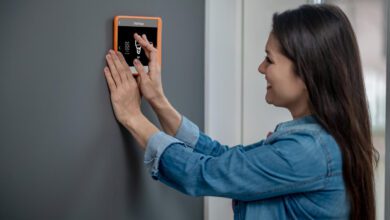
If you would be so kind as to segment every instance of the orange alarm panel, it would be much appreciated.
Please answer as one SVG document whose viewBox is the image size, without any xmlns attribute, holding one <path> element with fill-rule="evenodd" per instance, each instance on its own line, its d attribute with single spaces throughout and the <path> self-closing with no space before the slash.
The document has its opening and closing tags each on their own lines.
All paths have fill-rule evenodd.
<svg viewBox="0 0 390 220">
<path fill-rule="evenodd" d="M 149 61 L 140 45 L 135 41 L 134 37 L 134 33 L 138 33 L 140 35 L 145 34 L 150 42 L 158 51 L 158 57 L 160 65 L 161 63 L 161 44 L 162 22 L 161 18 L 157 17 L 128 16 L 127 16 L 115 16 L 114 21 L 114 50 L 119 51 L 123 54 L 133 74 L 138 74 L 133 64 L 134 59 L 139 59 L 144 66 L 146 73 L 148 70 L 148 65 Z"/>
</svg>

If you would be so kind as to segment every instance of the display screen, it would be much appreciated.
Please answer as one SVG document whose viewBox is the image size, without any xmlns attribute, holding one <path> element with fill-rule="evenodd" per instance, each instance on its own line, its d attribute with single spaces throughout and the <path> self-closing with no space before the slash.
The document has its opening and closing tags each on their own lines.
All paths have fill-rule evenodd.
<svg viewBox="0 0 390 220">
<path fill-rule="evenodd" d="M 144 27 L 122 26 L 118 26 L 118 49 L 124 56 L 129 66 L 133 66 L 133 59 L 139 59 L 144 66 L 148 64 L 148 59 L 146 56 L 144 51 L 139 44 L 135 41 L 134 36 L 134 32 L 140 35 L 145 34 L 152 45 L 157 49 L 157 28 L 151 27 Z"/>
</svg>

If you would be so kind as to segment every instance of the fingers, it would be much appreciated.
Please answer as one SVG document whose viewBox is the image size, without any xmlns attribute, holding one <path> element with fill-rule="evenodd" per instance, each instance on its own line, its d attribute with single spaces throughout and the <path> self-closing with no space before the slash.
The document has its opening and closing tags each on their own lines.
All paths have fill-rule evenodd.
<svg viewBox="0 0 390 220">
<path fill-rule="evenodd" d="M 149 58 L 151 62 L 152 61 L 157 61 L 157 54 L 158 50 L 152 45 L 154 44 L 151 44 L 148 40 L 146 35 L 144 34 L 143 33 L 142 37 L 146 42 L 148 44 L 152 46 L 154 50 L 154 51 L 151 52 L 150 55 L 151 56 L 153 56 L 153 60 L 152 57 Z"/>
<path fill-rule="evenodd" d="M 146 42 L 148 44 L 153 46 L 153 44 L 149 42 L 146 35 L 144 33 L 142 36 L 142 40 L 143 38 Z M 147 51 L 147 56 L 149 60 L 150 58 L 150 56 L 151 52 L 146 50 L 144 51 Z"/>
<path fill-rule="evenodd" d="M 153 47 L 147 39 L 145 33 L 142 37 L 136 33 L 134 35 L 135 40 L 141 45 L 141 47 L 146 51 L 144 52 L 149 53 L 148 56 L 148 57 L 152 63 L 153 62 L 157 61 L 157 49 Z"/>
<path fill-rule="evenodd" d="M 106 66 L 104 69 L 104 73 L 109 87 L 110 91 L 111 92 L 115 90 L 116 89 L 116 85 L 113 78 L 112 79 L 112 75 L 108 67 Z"/>
<path fill-rule="evenodd" d="M 126 72 L 126 76 L 127 76 L 129 80 L 131 78 L 129 78 L 132 74 L 130 70 L 130 68 L 125 59 L 122 53 L 118 51 L 118 57 L 120 61 L 125 68 L 129 70 L 130 71 Z"/>
<path fill-rule="evenodd" d="M 142 37 L 136 33 L 135 32 L 134 37 L 144 49 L 146 54 L 148 55 L 149 61 L 149 65 L 148 63 L 149 69 L 150 77 L 152 77 L 156 74 L 158 74 L 160 70 L 159 65 L 160 65 L 160 61 L 158 58 L 158 51 L 148 40 L 146 35 L 144 34 L 143 33 Z"/>
<path fill-rule="evenodd" d="M 116 85 L 122 84 L 121 83 L 121 79 L 117 70 L 113 61 L 113 59 L 110 54 L 107 54 L 106 57 L 107 62 L 113 79 Z"/>
<path fill-rule="evenodd" d="M 134 35 L 135 40 L 144 48 L 151 52 L 155 50 L 156 50 L 149 42 L 136 33 Z"/>
<path fill-rule="evenodd" d="M 109 52 L 111 56 L 116 69 L 119 74 L 120 77 L 122 82 L 126 82 L 124 81 L 128 79 L 127 78 L 126 74 L 128 74 L 129 70 L 129 68 L 126 69 L 124 65 L 123 65 L 119 59 L 119 58 L 116 52 L 112 50 L 109 51 L 111 52 Z"/>
<path fill-rule="evenodd" d="M 154 45 L 148 41 L 147 37 L 144 33 L 142 36 L 142 40 L 143 38 L 146 42 L 146 43 L 150 45 L 154 48 Z"/>
<path fill-rule="evenodd" d="M 145 52 L 145 56 L 146 55 L 149 60 L 150 58 L 150 52 L 147 48 L 143 48 Z M 142 37 L 145 41 L 145 38 L 143 38 L 147 36 L 144 34 L 143 33 Z M 146 38 L 146 43 L 149 43 L 150 45 L 149 40 L 148 42 Z M 142 44 L 141 47 L 143 47 Z"/>
<path fill-rule="evenodd" d="M 150 42 L 148 40 L 146 35 L 144 34 L 142 34 L 142 38 L 148 43 L 150 44 Z"/>
<path fill-rule="evenodd" d="M 119 59 L 123 66 L 124 65 L 125 67 L 129 67 L 123 55 L 119 50 L 118 53 L 117 51 L 118 57 Z"/>
<path fill-rule="evenodd" d="M 133 59 L 135 60 L 133 62 L 134 66 L 139 74 L 139 76 L 140 78 L 144 78 L 145 76 L 144 67 L 141 62 L 137 59 Z M 139 79 L 141 80 L 143 79 Z"/>
</svg>

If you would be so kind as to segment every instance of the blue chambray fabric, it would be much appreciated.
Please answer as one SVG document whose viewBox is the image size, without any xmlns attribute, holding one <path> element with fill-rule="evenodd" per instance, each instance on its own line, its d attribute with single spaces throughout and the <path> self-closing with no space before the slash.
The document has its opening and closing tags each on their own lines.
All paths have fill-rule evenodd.
<svg viewBox="0 0 390 220">
<path fill-rule="evenodd" d="M 200 131 L 198 127 L 184 116 L 175 138 L 162 132 L 155 133 L 148 141 L 144 159 L 145 164 L 149 165 L 151 176 L 155 179 L 179 191 L 192 196 L 213 196 L 233 198 L 234 220 L 253 219 L 349 219 L 349 204 L 342 176 L 342 159 L 340 150 L 334 138 L 320 126 L 314 117 L 311 115 L 278 124 L 272 134 L 266 138 L 247 146 L 239 145 L 231 147 L 222 144 Z"/>
</svg>

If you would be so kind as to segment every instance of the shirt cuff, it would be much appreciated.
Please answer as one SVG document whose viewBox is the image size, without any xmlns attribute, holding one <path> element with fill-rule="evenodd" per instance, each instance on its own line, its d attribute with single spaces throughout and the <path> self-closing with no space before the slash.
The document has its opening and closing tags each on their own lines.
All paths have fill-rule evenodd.
<svg viewBox="0 0 390 220">
<path fill-rule="evenodd" d="M 144 162 L 150 170 L 151 173 L 153 178 L 156 179 L 158 172 L 159 161 L 162 154 L 166 148 L 175 143 L 179 143 L 182 144 L 184 143 L 180 141 L 173 137 L 168 135 L 161 131 L 159 131 L 152 135 L 148 140 L 144 156 Z"/>
<path fill-rule="evenodd" d="M 194 148 L 198 140 L 200 134 L 199 129 L 199 127 L 184 116 L 182 116 L 181 124 L 180 125 L 175 137 L 176 138 L 182 141 L 188 146 L 192 148 Z"/>
</svg>

